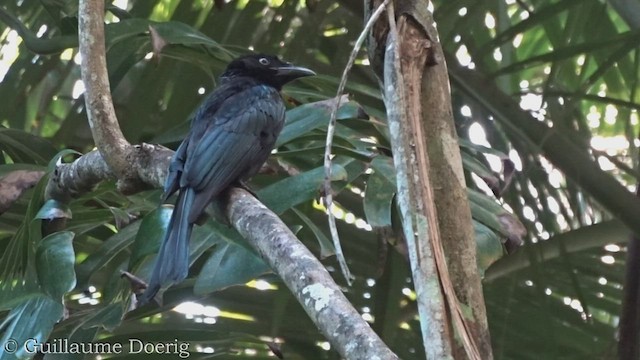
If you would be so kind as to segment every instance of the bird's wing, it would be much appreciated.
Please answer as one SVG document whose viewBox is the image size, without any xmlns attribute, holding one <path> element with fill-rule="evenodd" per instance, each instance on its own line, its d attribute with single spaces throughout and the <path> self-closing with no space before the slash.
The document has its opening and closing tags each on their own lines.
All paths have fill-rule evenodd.
<svg viewBox="0 0 640 360">
<path fill-rule="evenodd" d="M 274 89 L 256 85 L 224 101 L 214 114 L 209 113 L 208 118 L 195 120 L 199 123 L 194 125 L 186 151 L 186 158 L 180 179 L 180 187 L 189 187 L 195 189 L 197 194 L 190 213 L 190 221 L 195 221 L 212 199 L 235 181 L 248 175 L 249 170 L 255 167 L 256 162 L 264 162 L 271 151 L 284 119 L 284 105 L 278 92 Z"/>
<path fill-rule="evenodd" d="M 223 103 L 243 86 L 243 84 L 229 83 L 221 86 L 203 100 L 196 113 L 189 136 L 185 138 L 176 151 L 171 160 L 162 198 L 163 203 L 180 188 L 181 177 L 187 158 L 190 141 L 191 142 L 197 143 L 210 125 L 209 119 L 215 118 L 216 110 L 220 108 Z"/>
</svg>

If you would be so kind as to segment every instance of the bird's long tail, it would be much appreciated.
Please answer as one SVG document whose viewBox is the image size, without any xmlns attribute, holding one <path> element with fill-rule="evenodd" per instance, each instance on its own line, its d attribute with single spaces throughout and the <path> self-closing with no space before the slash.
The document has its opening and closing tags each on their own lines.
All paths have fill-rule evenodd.
<svg viewBox="0 0 640 360">
<path fill-rule="evenodd" d="M 188 188 L 183 188 L 180 192 L 174 208 L 166 234 L 157 256 L 155 264 L 147 289 L 140 300 L 143 304 L 149 302 L 157 293 L 163 285 L 179 282 L 185 279 L 188 273 L 189 261 L 189 241 L 193 225 L 188 219 L 190 210 L 195 198 L 195 190 Z"/>
</svg>

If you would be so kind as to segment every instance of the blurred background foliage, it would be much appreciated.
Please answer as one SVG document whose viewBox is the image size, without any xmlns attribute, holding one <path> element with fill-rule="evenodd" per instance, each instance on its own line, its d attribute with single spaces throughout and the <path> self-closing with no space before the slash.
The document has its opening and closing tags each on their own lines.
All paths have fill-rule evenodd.
<svg viewBox="0 0 640 360">
<path fill-rule="evenodd" d="M 210 221 L 193 232 L 190 279 L 167 290 L 162 305 L 129 311 L 131 292 L 121 270 L 146 278 L 172 207 L 158 205 L 158 190 L 125 197 L 115 192 L 114 184 L 106 183 L 68 204 L 72 217 L 66 230 L 44 238 L 39 223 L 53 216 L 59 207 L 42 199 L 46 176 L 0 216 L 0 332 L 3 342 L 10 338 L 68 338 L 72 341 L 126 342 L 131 338 L 171 343 L 190 342 L 191 358 L 274 358 L 273 349 L 289 359 L 339 359 L 284 286 L 230 228 Z M 131 143 L 148 142 L 174 147 L 186 133 L 191 112 L 216 83 L 216 76 L 233 56 L 251 50 L 275 54 L 322 74 L 288 86 L 283 92 L 292 106 L 275 155 L 251 184 L 260 196 L 326 264 L 339 283 L 322 205 L 318 202 L 324 140 L 329 111 L 326 100 L 334 96 L 339 77 L 363 24 L 362 1 L 118 0 L 107 4 L 107 59 L 116 112 L 125 135 Z M 482 272 L 495 357 L 499 359 L 614 358 L 628 230 L 592 197 L 540 154 L 540 144 L 522 142 L 493 117 L 498 110 L 483 102 L 483 86 L 460 87 L 464 79 L 452 80 L 453 110 L 461 142 L 478 242 L 478 268 Z M 520 110 L 564 134 L 631 192 L 638 178 L 638 79 L 640 68 L 640 4 L 626 0 L 451 0 L 434 2 L 435 16 L 450 68 L 464 67 L 482 76 L 520 104 Z M 394 237 L 397 218 L 393 199 L 395 175 L 390 158 L 383 106 L 375 79 L 363 51 L 346 87 L 352 101 L 341 106 L 336 137 L 334 180 L 343 247 L 356 278 L 355 286 L 343 289 L 356 308 L 401 358 L 423 359 L 415 302 L 401 238 Z M 77 44 L 77 2 L 70 0 L 15 1 L 0 5 L 0 174 L 51 170 L 57 154 L 71 162 L 74 151 L 85 153 L 94 147 L 84 111 Z M 503 241 L 517 241 L 522 232 L 516 218 L 526 227 L 525 245 L 503 258 Z M 114 358 L 145 358 L 144 354 L 128 354 Z M 14 357 L 0 349 L 1 359 Z"/>
</svg>

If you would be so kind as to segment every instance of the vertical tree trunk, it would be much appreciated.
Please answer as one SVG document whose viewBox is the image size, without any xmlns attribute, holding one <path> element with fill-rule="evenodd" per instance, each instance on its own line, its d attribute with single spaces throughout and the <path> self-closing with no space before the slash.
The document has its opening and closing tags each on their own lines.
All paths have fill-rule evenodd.
<svg viewBox="0 0 640 360">
<path fill-rule="evenodd" d="M 454 358 L 463 359 L 474 353 L 484 359 L 491 359 L 492 353 L 481 283 L 476 264 L 476 246 L 461 159 L 452 113 L 449 82 L 446 64 L 434 25 L 432 15 L 427 9 L 429 4 L 427 0 L 396 0 L 394 4 L 398 35 L 399 69 L 400 78 L 397 84 L 382 83 L 383 92 L 387 93 L 392 85 L 402 87 L 391 91 L 401 92 L 405 98 L 405 117 L 401 125 L 407 150 L 408 187 L 414 211 L 428 220 L 428 233 L 423 237 L 419 229 L 414 229 L 417 234 L 416 242 L 430 242 L 434 257 L 443 249 L 446 257 L 446 266 L 442 260 L 438 265 L 441 288 L 448 306 L 444 317 L 460 338 L 465 339 L 461 331 L 469 335 L 471 343 L 455 342 L 450 338 Z M 369 40 L 369 52 L 371 63 L 379 78 L 384 79 L 390 65 L 387 52 L 393 48 L 388 34 L 395 27 L 383 16 L 375 26 Z M 456 323 L 457 300 L 463 307 L 471 310 L 472 317 L 464 316 L 464 327 Z M 382 1 L 367 1 L 365 9 L 372 10 Z M 446 292 L 452 286 L 456 294 Z M 388 102 L 387 107 L 396 105 Z"/>
</svg>

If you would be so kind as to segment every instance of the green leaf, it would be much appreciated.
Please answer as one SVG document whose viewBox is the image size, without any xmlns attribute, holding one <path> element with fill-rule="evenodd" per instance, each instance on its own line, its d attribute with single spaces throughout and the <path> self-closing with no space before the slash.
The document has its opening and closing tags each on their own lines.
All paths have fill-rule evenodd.
<svg viewBox="0 0 640 360">
<path fill-rule="evenodd" d="M 304 222 L 305 226 L 311 230 L 314 235 L 320 246 L 320 258 L 324 259 L 330 256 L 335 255 L 335 247 L 333 243 L 311 219 L 305 215 L 302 211 L 292 208 L 292 211 Z"/>
<path fill-rule="evenodd" d="M 105 330 L 111 331 L 117 327 L 121 322 L 125 312 L 124 304 L 120 302 L 110 304 L 87 316 L 82 319 L 82 323 L 78 328 L 84 329 L 88 329 L 97 327 L 107 329 Z"/>
<path fill-rule="evenodd" d="M 477 258 L 478 270 L 483 278 L 486 270 L 489 266 L 501 258 L 504 254 L 502 243 L 496 233 L 486 226 L 474 220 L 474 229 L 477 248 Z"/>
<path fill-rule="evenodd" d="M 545 63 L 554 62 L 574 57 L 583 54 L 622 44 L 631 39 L 637 39 L 640 34 L 640 30 L 634 30 L 619 34 L 611 38 L 604 40 L 568 45 L 540 55 L 530 57 L 521 61 L 515 62 L 507 66 L 501 68 L 495 75 L 502 75 L 540 65 Z"/>
<path fill-rule="evenodd" d="M 38 276 L 38 281 L 44 292 L 48 294 L 54 299 L 61 301 L 63 296 L 74 288 L 76 283 L 76 279 L 74 267 L 75 261 L 75 256 L 72 243 L 74 236 L 72 232 L 65 231 L 51 234 L 41 240 L 36 251 L 36 268 Z"/>
<path fill-rule="evenodd" d="M 12 309 L 8 315 L 0 325 L 0 330 L 5 330 L 0 341 L 3 345 L 0 349 L 0 360 L 32 358 L 32 354 L 28 353 L 23 345 L 28 341 L 41 344 L 47 340 L 54 326 L 63 317 L 64 307 L 60 302 L 54 300 L 47 296 L 38 296 L 30 299 Z M 13 346 L 14 344 L 19 346 L 13 349 L 14 353 L 10 353 L 7 345 Z"/>
<path fill-rule="evenodd" d="M 24 284 L 29 287 L 31 281 L 21 281 L 30 276 L 34 267 L 33 262 L 35 245 L 42 238 L 41 229 L 41 225 L 39 220 L 34 220 L 42 204 L 43 192 L 49 176 L 43 176 L 34 188 L 21 224 L 3 249 L 4 251 L 0 257 L 0 279 L 14 279 L 16 284 Z M 0 291 L 0 304 L 7 293 Z M 2 287 L 9 286 L 13 286 L 13 283 L 3 282 Z"/>
<path fill-rule="evenodd" d="M 393 164 L 393 160 L 389 157 L 385 156 L 378 156 L 372 161 L 371 166 L 374 170 L 374 172 L 377 172 L 383 176 L 389 183 L 394 184 L 395 189 L 396 177 L 396 173 L 395 168 Z"/>
<path fill-rule="evenodd" d="M 46 220 L 50 220 L 62 218 L 71 219 L 72 215 L 69 206 L 66 204 L 53 199 L 48 199 L 43 205 L 38 212 L 35 217 L 37 219 Z"/>
<path fill-rule="evenodd" d="M 48 164 L 49 159 L 55 155 L 56 151 L 54 147 L 49 142 L 44 139 L 22 131 L 0 127 L 0 149 L 4 150 L 15 162 L 32 163 L 42 165 Z"/>
<path fill-rule="evenodd" d="M 79 152 L 72 149 L 65 149 L 60 151 L 48 162 L 47 169 L 48 172 L 53 172 L 58 164 L 59 161 L 64 157 L 71 154 L 75 155 L 82 156 L 83 154 Z"/>
<path fill-rule="evenodd" d="M 481 178 L 486 182 L 491 185 L 499 184 L 500 179 L 484 164 L 477 159 L 465 152 L 461 152 L 464 169 L 471 172 L 475 174 Z"/>
<path fill-rule="evenodd" d="M 299 106 L 291 110 L 287 111 L 285 126 L 277 140 L 276 148 L 291 141 L 315 129 L 327 126 L 332 109 L 328 105 L 329 101 L 319 101 L 321 102 L 312 103 Z M 337 120 L 357 117 L 361 110 L 360 106 L 354 102 L 349 102 L 341 104 L 337 114 Z"/>
<path fill-rule="evenodd" d="M 283 179 L 260 190 L 257 194 L 259 199 L 273 211 L 279 215 L 286 210 L 294 206 L 317 197 L 324 180 L 324 167 L 319 167 L 301 174 Z M 347 171 L 341 166 L 333 163 L 332 168 L 332 181 L 339 180 L 347 179 Z M 287 193 L 287 197 L 282 195 Z"/>
<path fill-rule="evenodd" d="M 165 204 L 148 213 L 142 220 L 131 249 L 132 253 L 130 259 L 129 266 L 129 270 L 133 270 L 140 262 L 143 259 L 148 255 L 156 253 L 159 249 L 164 238 L 172 215 L 173 207 Z"/>
<path fill-rule="evenodd" d="M 366 162 L 370 161 L 375 155 L 375 153 L 370 151 L 353 149 L 349 147 L 342 146 L 336 145 L 332 145 L 332 154 L 343 155 L 348 156 L 354 159 Z M 283 151 L 279 151 L 276 155 L 279 157 L 296 157 L 305 156 L 306 154 L 313 155 L 320 155 L 324 154 L 325 146 L 317 146 L 313 147 L 308 147 L 299 149 Z"/>
<path fill-rule="evenodd" d="M 512 236 L 503 227 L 501 224 L 498 216 L 505 213 L 512 217 L 507 211 L 488 196 L 473 189 L 467 189 L 468 197 L 473 219 L 474 219 L 487 226 L 505 237 Z"/>
<path fill-rule="evenodd" d="M 83 261 L 77 265 L 77 277 L 78 285 L 81 289 L 87 286 L 92 275 L 99 270 L 116 256 L 127 248 L 133 242 L 142 221 L 136 221 L 126 227 L 110 237 L 105 241 Z"/>
<path fill-rule="evenodd" d="M 152 23 L 152 25 L 160 36 L 169 44 L 189 46 L 204 46 L 207 50 L 214 51 L 214 57 L 224 62 L 232 61 L 232 53 L 228 50 L 220 45 L 215 41 L 193 27 L 184 23 L 176 21 L 170 21 L 168 22 L 158 22 Z"/>
<path fill-rule="evenodd" d="M 363 204 L 367 222 L 373 227 L 383 227 L 391 225 L 391 216 L 393 199 L 396 192 L 395 181 L 393 183 L 378 170 L 374 170 L 374 172 L 368 177 L 365 192 L 364 202 Z M 371 165 L 378 169 L 385 165 Z M 374 162 L 379 161 L 380 157 L 377 157 Z"/>
<path fill-rule="evenodd" d="M 264 262 L 252 252 L 241 246 L 228 242 L 216 247 L 212 256 L 207 260 L 195 282 L 194 291 L 197 294 L 206 294 L 234 285 L 243 284 L 252 279 L 269 270 L 269 268 Z"/>
<path fill-rule="evenodd" d="M 504 31 L 496 35 L 492 41 L 485 43 L 479 51 L 483 55 L 498 47 L 507 41 L 512 40 L 515 36 L 540 25 L 551 17 L 555 16 L 571 8 L 585 2 L 582 0 L 562 0 L 555 3 L 544 4 L 529 16 L 525 19 L 507 27 Z"/>
</svg>

